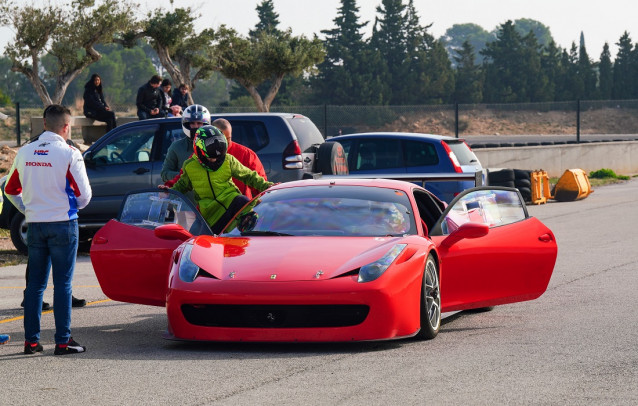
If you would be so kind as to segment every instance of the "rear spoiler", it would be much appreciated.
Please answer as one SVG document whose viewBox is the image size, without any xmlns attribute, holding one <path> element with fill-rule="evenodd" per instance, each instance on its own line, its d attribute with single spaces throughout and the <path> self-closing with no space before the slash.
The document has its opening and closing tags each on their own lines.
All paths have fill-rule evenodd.
<svg viewBox="0 0 638 406">
<path fill-rule="evenodd" d="M 415 183 L 420 183 L 425 189 L 425 184 L 429 182 L 450 181 L 473 181 L 475 187 L 482 186 L 483 184 L 483 170 L 470 173 L 419 173 L 392 173 L 382 174 L 384 173 L 370 174 L 332 175 L 324 176 L 320 175 L 316 178 L 327 179 L 353 178 L 362 179 L 392 179 Z"/>
</svg>

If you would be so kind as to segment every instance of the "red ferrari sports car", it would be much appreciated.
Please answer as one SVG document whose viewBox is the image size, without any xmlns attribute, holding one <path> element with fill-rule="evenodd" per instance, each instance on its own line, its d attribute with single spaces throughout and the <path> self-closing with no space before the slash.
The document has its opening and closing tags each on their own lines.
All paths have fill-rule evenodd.
<svg viewBox="0 0 638 406">
<path fill-rule="evenodd" d="M 295 181 L 274 186 L 251 201 L 229 224 L 221 235 L 213 235 L 191 202 L 178 192 L 157 190 L 138 191 L 126 197 L 118 218 L 110 221 L 95 235 L 91 249 L 91 260 L 103 291 L 112 300 L 167 307 L 168 320 L 167 339 L 225 341 L 270 341 L 301 342 L 383 340 L 415 336 L 426 339 L 434 338 L 440 329 L 441 313 L 537 299 L 547 288 L 555 263 L 558 248 L 552 231 L 529 214 L 517 189 L 481 187 L 465 190 L 447 206 L 426 190 L 412 183 L 393 180 L 343 178 Z"/>
</svg>

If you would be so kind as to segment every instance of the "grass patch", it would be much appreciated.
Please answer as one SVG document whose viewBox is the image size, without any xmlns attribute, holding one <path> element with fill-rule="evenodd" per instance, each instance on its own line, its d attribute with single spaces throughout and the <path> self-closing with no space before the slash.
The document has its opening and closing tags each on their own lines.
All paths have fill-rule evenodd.
<svg viewBox="0 0 638 406">
<path fill-rule="evenodd" d="M 629 180 L 630 178 L 629 176 L 623 175 L 618 175 L 611 169 L 604 168 L 594 171 L 590 172 L 589 177 L 591 179 L 606 179 L 606 178 L 622 180 Z"/>
</svg>

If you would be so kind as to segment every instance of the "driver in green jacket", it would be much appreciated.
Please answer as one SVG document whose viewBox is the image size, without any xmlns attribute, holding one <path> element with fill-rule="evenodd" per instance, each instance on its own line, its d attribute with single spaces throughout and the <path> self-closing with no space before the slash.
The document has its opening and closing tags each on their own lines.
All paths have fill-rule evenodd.
<svg viewBox="0 0 638 406">
<path fill-rule="evenodd" d="M 246 196 L 242 195 L 237 187 L 233 184 L 232 177 L 237 179 L 261 192 L 275 184 L 267 181 L 256 172 L 244 166 L 235 158 L 227 153 L 228 145 L 225 137 L 219 129 L 209 124 L 198 129 L 195 135 L 194 148 L 194 154 L 183 163 L 181 176 L 171 188 L 183 193 L 193 190 L 197 207 L 211 228 L 214 234 L 219 234 L 225 226 L 231 219 L 249 200 Z"/>
</svg>

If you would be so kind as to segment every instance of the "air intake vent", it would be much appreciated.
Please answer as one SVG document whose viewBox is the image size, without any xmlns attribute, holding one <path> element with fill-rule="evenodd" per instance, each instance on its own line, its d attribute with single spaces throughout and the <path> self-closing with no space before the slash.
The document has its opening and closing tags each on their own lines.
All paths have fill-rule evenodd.
<svg viewBox="0 0 638 406">
<path fill-rule="evenodd" d="M 212 327 L 263 328 L 302 328 L 325 327 L 343 327 L 356 325 L 362 323 L 369 313 L 369 307 L 365 305 L 182 305 L 181 309 L 186 320 L 193 325 Z"/>
</svg>

